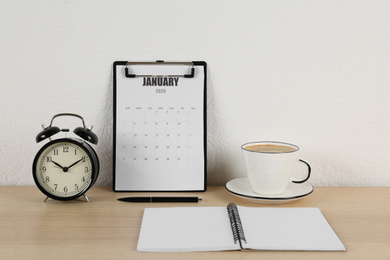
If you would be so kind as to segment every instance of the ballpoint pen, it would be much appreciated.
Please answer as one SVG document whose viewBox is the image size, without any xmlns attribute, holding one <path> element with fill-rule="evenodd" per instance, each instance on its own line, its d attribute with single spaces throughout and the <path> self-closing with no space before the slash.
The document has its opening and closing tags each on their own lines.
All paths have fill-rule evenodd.
<svg viewBox="0 0 390 260">
<path fill-rule="evenodd" d="M 149 196 L 151 197 L 128 197 L 118 198 L 118 201 L 131 202 L 197 202 L 200 200 L 202 200 L 202 198 L 194 197 L 153 197 Z"/>
</svg>

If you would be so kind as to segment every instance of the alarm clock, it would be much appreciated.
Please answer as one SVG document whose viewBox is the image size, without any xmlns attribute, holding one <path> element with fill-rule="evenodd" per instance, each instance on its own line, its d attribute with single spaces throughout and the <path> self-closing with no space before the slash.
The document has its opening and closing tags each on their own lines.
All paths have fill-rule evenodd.
<svg viewBox="0 0 390 260">
<path fill-rule="evenodd" d="M 89 201 L 85 193 L 93 186 L 97 179 L 99 174 L 99 161 L 96 153 L 89 143 L 98 144 L 98 137 L 91 130 L 85 127 L 84 119 L 80 115 L 69 113 L 63 113 L 54 115 L 49 126 L 43 129 L 36 137 L 36 142 L 38 143 L 46 139 L 50 140 L 39 150 L 34 159 L 32 169 L 33 177 L 36 184 L 40 191 L 46 195 L 45 201 L 49 198 L 64 201 L 76 199 L 81 197 Z M 81 119 L 84 127 L 77 127 L 73 132 L 80 138 L 63 138 L 52 140 L 50 137 L 60 132 L 69 132 L 69 129 L 61 129 L 53 125 L 53 120 L 61 116 L 73 116 Z"/>
</svg>

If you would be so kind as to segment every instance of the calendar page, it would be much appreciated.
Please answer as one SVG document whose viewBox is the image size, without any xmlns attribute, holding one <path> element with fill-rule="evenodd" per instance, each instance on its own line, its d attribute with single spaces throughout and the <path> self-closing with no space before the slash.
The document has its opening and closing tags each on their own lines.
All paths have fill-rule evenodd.
<svg viewBox="0 0 390 260">
<path fill-rule="evenodd" d="M 205 79 L 206 75 L 205 64 L 195 65 L 194 78 L 178 77 L 177 75 L 188 74 L 189 66 L 156 64 L 152 65 L 131 66 L 132 73 L 143 75 L 176 75 L 176 76 L 143 76 L 131 78 L 125 76 L 126 62 L 115 62 L 114 67 L 114 97 L 115 101 L 114 122 L 115 127 L 114 140 L 114 191 L 205 191 L 206 176 L 205 117 Z"/>
</svg>

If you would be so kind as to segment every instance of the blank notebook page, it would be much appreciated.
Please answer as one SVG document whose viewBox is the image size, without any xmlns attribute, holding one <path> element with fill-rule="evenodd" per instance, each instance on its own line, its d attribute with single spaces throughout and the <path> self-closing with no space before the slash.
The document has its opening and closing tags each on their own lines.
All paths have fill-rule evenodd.
<svg viewBox="0 0 390 260">
<path fill-rule="evenodd" d="M 238 244 L 234 244 L 230 222 L 226 207 L 186 207 L 174 208 L 146 208 L 144 212 L 139 240 L 137 250 L 147 252 L 202 251 L 210 251 L 233 250 L 240 248 Z"/>
<path fill-rule="evenodd" d="M 321 212 L 318 208 L 258 208 L 242 207 L 238 206 L 238 209 L 247 242 L 247 244 L 242 244 L 244 248 L 252 249 L 271 250 L 316 250 L 325 251 L 329 250 L 336 251 L 345 251 L 345 247 L 335 233 Z"/>
</svg>

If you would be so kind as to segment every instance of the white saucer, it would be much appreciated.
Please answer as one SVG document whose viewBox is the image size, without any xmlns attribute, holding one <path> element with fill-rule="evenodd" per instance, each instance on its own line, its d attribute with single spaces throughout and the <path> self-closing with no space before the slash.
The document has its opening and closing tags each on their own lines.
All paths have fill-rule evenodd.
<svg viewBox="0 0 390 260">
<path fill-rule="evenodd" d="M 266 204 L 278 204 L 285 203 L 300 199 L 307 196 L 313 192 L 314 188 L 310 183 L 306 182 L 299 184 L 291 182 L 287 187 L 284 193 L 278 195 L 274 195 L 270 196 L 258 194 L 253 192 L 251 188 L 247 177 L 230 180 L 225 186 L 228 191 L 234 195 L 252 202 Z"/>
</svg>

